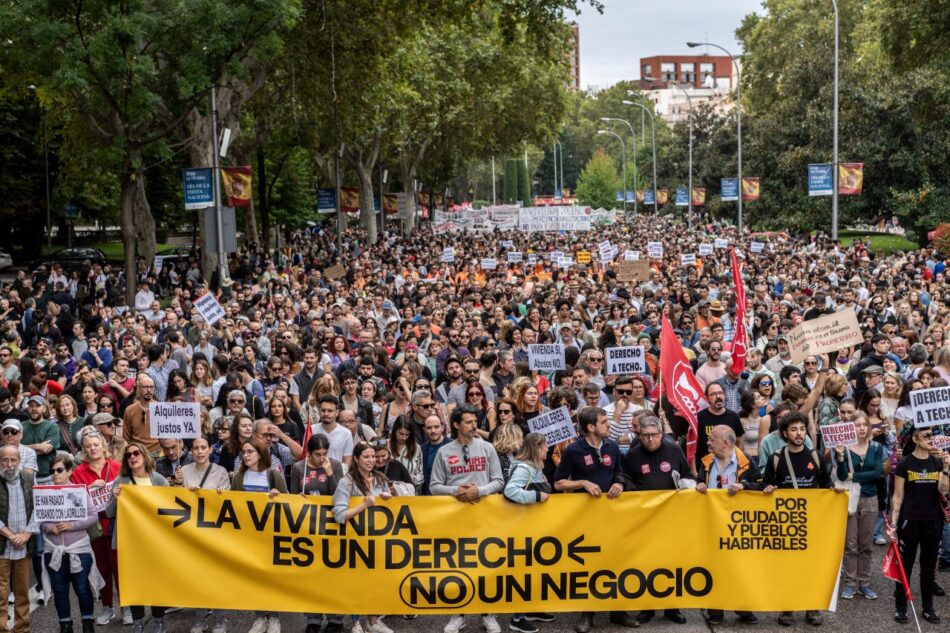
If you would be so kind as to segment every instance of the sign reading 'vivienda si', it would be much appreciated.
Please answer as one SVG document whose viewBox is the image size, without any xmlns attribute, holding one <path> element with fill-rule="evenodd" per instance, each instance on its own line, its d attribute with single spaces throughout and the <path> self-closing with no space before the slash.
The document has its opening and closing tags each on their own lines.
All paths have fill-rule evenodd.
<svg viewBox="0 0 950 633">
<path fill-rule="evenodd" d="M 529 369 L 541 371 L 556 371 L 565 369 L 566 367 L 564 346 L 560 344 L 532 344 L 528 346 Z"/>
</svg>

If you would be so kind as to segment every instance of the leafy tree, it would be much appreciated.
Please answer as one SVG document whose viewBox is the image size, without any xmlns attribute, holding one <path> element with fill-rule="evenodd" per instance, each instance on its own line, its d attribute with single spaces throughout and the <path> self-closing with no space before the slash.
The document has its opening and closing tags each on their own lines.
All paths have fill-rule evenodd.
<svg viewBox="0 0 950 633">
<path fill-rule="evenodd" d="M 622 180 L 618 174 L 614 162 L 605 151 L 597 150 L 580 174 L 577 189 L 578 202 L 583 205 L 588 205 L 595 208 L 611 208 L 615 205 L 616 193 L 622 186 Z"/>
</svg>

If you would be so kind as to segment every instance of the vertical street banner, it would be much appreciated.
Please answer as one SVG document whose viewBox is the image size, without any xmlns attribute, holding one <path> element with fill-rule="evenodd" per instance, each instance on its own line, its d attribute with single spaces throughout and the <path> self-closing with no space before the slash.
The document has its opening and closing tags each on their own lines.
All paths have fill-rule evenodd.
<svg viewBox="0 0 950 633">
<path fill-rule="evenodd" d="M 684 187 L 678 187 L 675 191 L 675 206 L 689 206 L 689 192 L 688 188 Z"/>
<path fill-rule="evenodd" d="M 861 195 L 863 187 L 863 163 L 840 163 L 839 168 L 838 191 L 840 195 Z"/>
<path fill-rule="evenodd" d="M 664 189 L 659 189 L 656 193 L 656 201 L 658 205 L 666 205 L 669 200 L 669 194 L 668 190 Z"/>
<path fill-rule="evenodd" d="M 824 163 L 820 164 L 808 164 L 808 192 L 809 196 L 829 196 L 834 194 L 833 169 L 831 163 Z"/>
<path fill-rule="evenodd" d="M 387 216 L 396 216 L 399 212 L 399 201 L 398 194 L 383 194 L 382 199 L 382 206 L 383 210 Z"/>
<path fill-rule="evenodd" d="M 637 189 L 639 190 L 636 190 L 636 199 L 639 204 L 641 204 L 645 203 L 645 191 L 641 189 Z"/>
<path fill-rule="evenodd" d="M 738 178 L 721 178 L 721 201 L 725 202 L 734 201 L 738 201 L 739 197 L 738 186 Z"/>
<path fill-rule="evenodd" d="M 335 213 L 336 209 L 335 194 L 335 189 L 331 188 L 321 188 L 317 190 L 317 212 L 323 214 Z"/>
<path fill-rule="evenodd" d="M 343 213 L 358 213 L 360 209 L 359 192 L 359 188 L 349 187 L 344 187 L 340 189 L 340 208 Z"/>
<path fill-rule="evenodd" d="M 645 189 L 644 192 L 644 201 L 643 199 L 644 204 L 651 205 L 655 204 L 655 191 L 652 189 Z"/>
<path fill-rule="evenodd" d="M 428 192 L 423 192 L 419 191 L 417 195 L 417 204 L 422 207 L 428 207 L 430 203 L 430 197 Z"/>
<path fill-rule="evenodd" d="M 742 201 L 755 201 L 760 198 L 761 188 L 760 177 L 743 177 L 742 182 Z"/>
<path fill-rule="evenodd" d="M 224 191 L 227 198 L 228 206 L 235 207 L 247 207 L 251 205 L 252 197 L 252 170 L 251 166 L 239 166 L 235 167 L 227 167 L 221 168 L 221 173 L 224 186 Z"/>
<path fill-rule="evenodd" d="M 185 210 L 193 210 L 211 207 L 215 205 L 212 176 L 212 168 L 188 168 L 183 170 L 183 185 Z"/>
<path fill-rule="evenodd" d="M 133 604 L 171 604 L 182 608 L 409 615 L 601 611 L 680 608 L 767 611 L 827 609 L 832 597 L 844 547 L 848 496 L 828 490 L 779 490 L 772 494 L 710 490 L 704 495 L 691 490 L 627 492 L 614 499 L 583 494 L 554 494 L 544 503 L 520 505 L 494 493 L 471 505 L 447 496 L 381 498 L 343 524 L 336 521 L 330 497 L 226 491 L 221 492 L 127 485 L 118 498 L 117 548 L 123 600 Z M 562 435 L 567 427 L 551 424 Z M 363 500 L 353 497 L 351 508 Z"/>
<path fill-rule="evenodd" d="M 704 206 L 706 198 L 706 188 L 693 188 L 692 193 L 692 206 Z"/>
</svg>

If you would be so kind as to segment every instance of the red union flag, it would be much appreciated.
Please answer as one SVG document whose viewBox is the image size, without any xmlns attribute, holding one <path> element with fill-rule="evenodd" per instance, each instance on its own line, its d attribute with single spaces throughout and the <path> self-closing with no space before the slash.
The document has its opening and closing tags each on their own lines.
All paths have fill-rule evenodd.
<svg viewBox="0 0 950 633">
<path fill-rule="evenodd" d="M 697 415 L 699 411 L 707 406 L 703 392 L 687 360 L 680 341 L 676 336 L 668 319 L 665 314 L 662 321 L 661 340 L 661 356 L 660 360 L 662 379 L 662 386 L 668 400 L 678 413 L 688 421 L 686 454 L 688 462 L 692 463 L 695 457 L 698 437 L 698 424 Z"/>
<path fill-rule="evenodd" d="M 735 327 L 732 342 L 732 364 L 733 372 L 737 374 L 742 372 L 745 368 L 747 349 L 747 327 L 746 323 L 747 303 L 739 265 L 734 247 L 731 251 L 732 274 L 734 279 L 736 299 Z"/>
<path fill-rule="evenodd" d="M 899 552 L 898 543 L 895 541 L 891 541 L 882 562 L 882 572 L 885 577 L 902 584 L 907 598 L 911 602 L 913 602 L 913 598 Z"/>
</svg>

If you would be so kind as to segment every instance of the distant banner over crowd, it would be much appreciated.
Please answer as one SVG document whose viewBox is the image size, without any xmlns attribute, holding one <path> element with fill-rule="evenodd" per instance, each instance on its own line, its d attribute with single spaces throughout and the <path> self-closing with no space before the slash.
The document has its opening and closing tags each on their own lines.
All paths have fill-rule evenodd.
<svg viewBox="0 0 950 633">
<path fill-rule="evenodd" d="M 595 226 L 611 223 L 616 219 L 614 211 L 572 205 L 525 207 L 513 205 L 504 205 L 477 209 L 470 207 L 447 211 L 435 210 L 433 218 L 433 229 L 438 232 L 453 231 L 488 232 L 495 230 L 516 230 L 527 232 L 589 231 Z"/>
<path fill-rule="evenodd" d="M 844 544 L 847 497 L 823 490 L 780 491 L 774 494 L 677 491 L 627 493 L 616 499 L 583 495 L 555 495 L 543 504 L 521 507 L 495 494 L 472 506 L 444 496 L 382 499 L 344 525 L 337 524 L 328 497 L 277 496 L 235 492 L 197 494 L 184 489 L 126 486 L 119 500 L 118 547 L 123 601 L 197 608 L 369 614 L 422 614 L 686 608 L 712 608 L 760 611 L 827 608 L 833 594 Z"/>
</svg>

